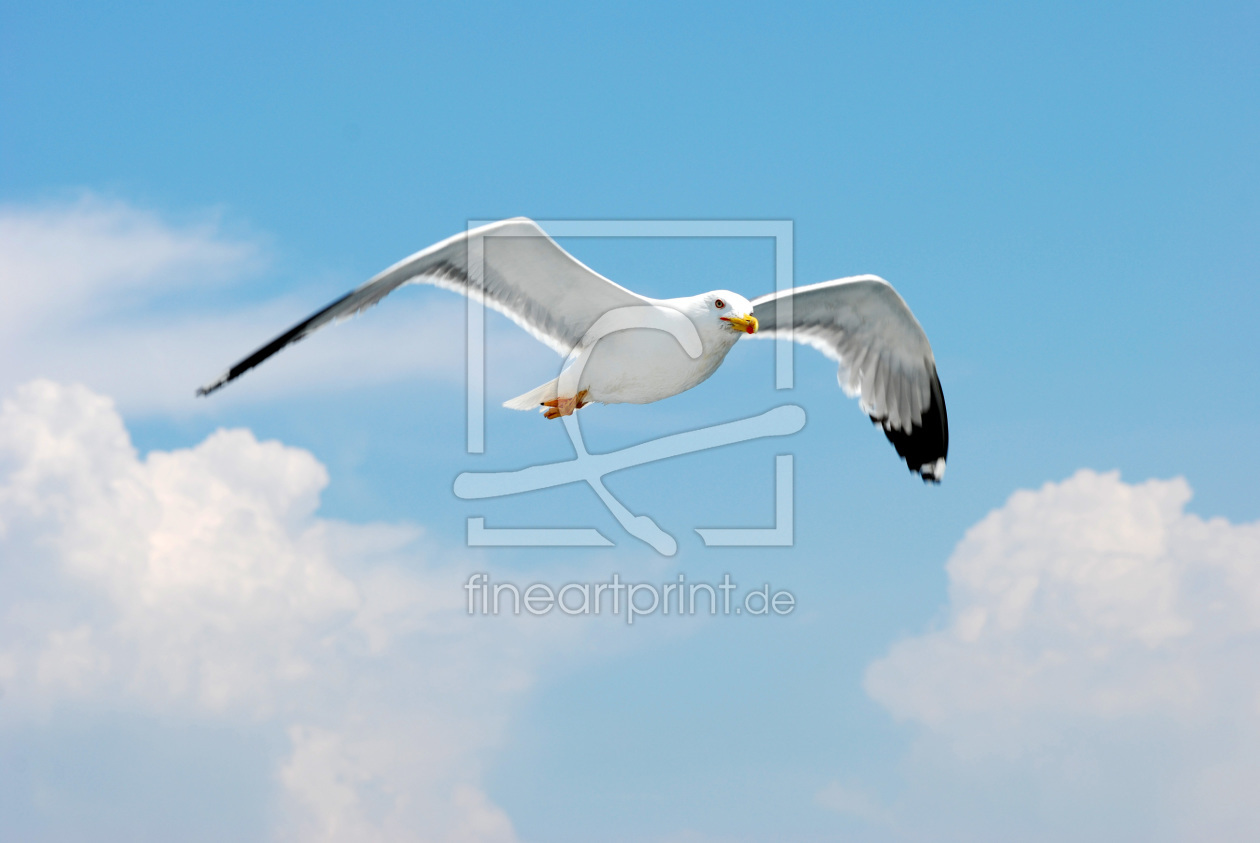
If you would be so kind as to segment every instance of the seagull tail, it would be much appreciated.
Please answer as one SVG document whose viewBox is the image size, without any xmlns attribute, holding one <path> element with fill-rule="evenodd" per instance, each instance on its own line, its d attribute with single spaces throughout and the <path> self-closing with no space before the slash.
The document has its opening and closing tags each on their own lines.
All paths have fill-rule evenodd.
<svg viewBox="0 0 1260 843">
<path fill-rule="evenodd" d="M 521 410 L 525 411 L 535 409 L 540 409 L 543 402 L 556 399 L 558 379 L 554 379 L 523 394 L 504 402 L 503 406 L 510 409 Z"/>
</svg>

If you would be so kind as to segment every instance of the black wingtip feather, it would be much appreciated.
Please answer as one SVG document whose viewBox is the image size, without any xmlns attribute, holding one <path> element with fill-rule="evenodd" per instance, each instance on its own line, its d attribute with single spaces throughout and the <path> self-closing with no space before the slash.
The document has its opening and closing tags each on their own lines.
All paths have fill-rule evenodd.
<svg viewBox="0 0 1260 843">
<path fill-rule="evenodd" d="M 353 290 L 292 327 L 231 367 L 225 376 L 211 384 L 198 388 L 197 397 L 206 396 L 216 391 L 258 365 L 288 345 L 301 340 L 312 323 L 324 316 L 354 294 Z"/>
<path fill-rule="evenodd" d="M 905 459 L 910 471 L 919 473 L 925 482 L 939 483 L 942 475 L 944 462 L 948 452 L 948 423 L 946 406 L 942 388 L 934 366 L 931 375 L 931 403 L 918 424 L 912 426 L 912 430 L 908 434 L 899 428 L 890 430 L 882 424 L 885 434 L 900 456 Z M 937 473 L 936 468 L 938 464 L 942 466 L 942 470 Z M 872 419 L 875 423 L 879 424 L 884 420 Z"/>
</svg>

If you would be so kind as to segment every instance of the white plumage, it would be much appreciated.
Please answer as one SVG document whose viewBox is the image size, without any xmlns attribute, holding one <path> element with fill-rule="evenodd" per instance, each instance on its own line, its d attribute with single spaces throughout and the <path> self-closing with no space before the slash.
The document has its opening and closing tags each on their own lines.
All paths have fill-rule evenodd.
<svg viewBox="0 0 1260 843">
<path fill-rule="evenodd" d="M 576 355 L 571 371 L 504 404 L 514 409 L 542 408 L 550 418 L 567 414 L 588 403 L 649 403 L 689 389 L 709 378 L 741 336 L 759 332 L 764 336 L 786 335 L 815 347 L 840 363 L 839 384 L 883 430 L 913 471 L 934 482 L 943 476 L 948 445 L 948 427 L 943 396 L 928 338 L 906 304 L 888 283 L 874 276 L 861 276 L 802 287 L 750 300 L 724 289 L 687 297 L 659 300 L 639 295 L 597 274 L 565 251 L 530 220 L 518 217 L 462 233 L 416 253 L 289 329 L 198 390 L 199 396 L 211 393 L 280 350 L 325 325 L 362 312 L 405 283 L 428 283 L 485 301 L 562 355 Z M 626 314 L 621 330 L 610 330 L 608 314 Z"/>
</svg>

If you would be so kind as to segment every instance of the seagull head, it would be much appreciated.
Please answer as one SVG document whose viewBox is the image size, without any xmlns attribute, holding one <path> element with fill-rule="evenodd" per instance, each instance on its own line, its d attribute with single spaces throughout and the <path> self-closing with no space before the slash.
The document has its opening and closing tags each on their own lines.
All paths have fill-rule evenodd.
<svg viewBox="0 0 1260 843">
<path fill-rule="evenodd" d="M 707 294 L 705 298 L 712 313 L 725 328 L 738 333 L 754 334 L 758 329 L 758 320 L 753 315 L 753 306 L 747 299 L 733 292 L 722 290 Z"/>
</svg>

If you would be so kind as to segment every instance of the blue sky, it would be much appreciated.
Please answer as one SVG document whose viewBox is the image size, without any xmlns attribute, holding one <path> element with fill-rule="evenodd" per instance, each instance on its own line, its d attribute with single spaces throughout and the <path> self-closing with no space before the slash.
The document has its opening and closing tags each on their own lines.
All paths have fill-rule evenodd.
<svg viewBox="0 0 1260 843">
<path fill-rule="evenodd" d="M 1260 199 L 1260 16 L 1253 4 L 802 5 L 789 9 L 648 3 L 606 12 L 586 5 L 238 4 L 6 4 L 0 7 L 0 257 L 12 310 L 3 330 L 0 388 L 9 402 L 0 529 L 7 597 L 0 646 L 0 814 L 21 839 L 67 839 L 101 829 L 117 839 L 751 840 L 1124 839 L 1192 839 L 1215 816 L 1227 836 L 1260 821 L 1221 781 L 1257 782 L 1253 671 L 1234 668 L 1260 655 L 1257 340 Z M 587 440 L 599 451 L 796 402 L 809 418 L 800 435 L 662 462 L 609 477 L 610 490 L 678 537 L 680 553 L 665 560 L 626 535 L 588 489 L 574 486 L 484 503 L 454 498 L 455 475 L 568 457 L 561 429 L 497 404 L 552 376 L 555 359 L 502 318 L 489 320 L 487 453 L 464 453 L 462 303 L 440 290 L 408 288 L 363 318 L 307 340 L 208 401 L 191 391 L 254 346 L 396 260 L 480 220 L 518 215 L 544 219 L 791 219 L 796 284 L 870 272 L 891 280 L 932 340 L 952 420 L 949 472 L 940 488 L 918 483 L 835 384 L 833 363 L 797 348 L 795 390 L 775 391 L 771 343 L 741 343 L 711 382 L 660 405 L 584 411 Z M 469 618 L 456 612 L 467 573 L 478 569 L 506 581 L 721 579 L 792 590 L 799 608 L 788 618 L 653 619 L 632 629 L 604 620 Z M 726 286 L 752 297 L 774 286 L 770 240 L 565 239 L 582 261 L 634 290 L 666 297 Z M 795 453 L 795 545 L 780 549 L 705 549 L 692 528 L 770 523 L 773 454 Z M 164 513 L 89 566 L 101 522 L 129 523 L 113 493 L 81 497 L 71 469 L 30 456 L 56 438 L 105 489 L 140 483 Z M 611 550 L 467 549 L 467 517 L 505 526 L 594 526 L 617 543 Z M 117 595 L 159 580 L 117 578 L 159 534 L 187 551 L 161 579 L 200 626 L 153 626 L 154 606 Z M 282 611 L 252 601 L 224 610 L 235 564 L 261 593 L 312 595 Z M 226 679 L 181 685 L 175 665 Z M 31 501 L 68 500 L 53 521 Z M 1128 676 L 1132 699 L 1107 683 Z"/>
</svg>

